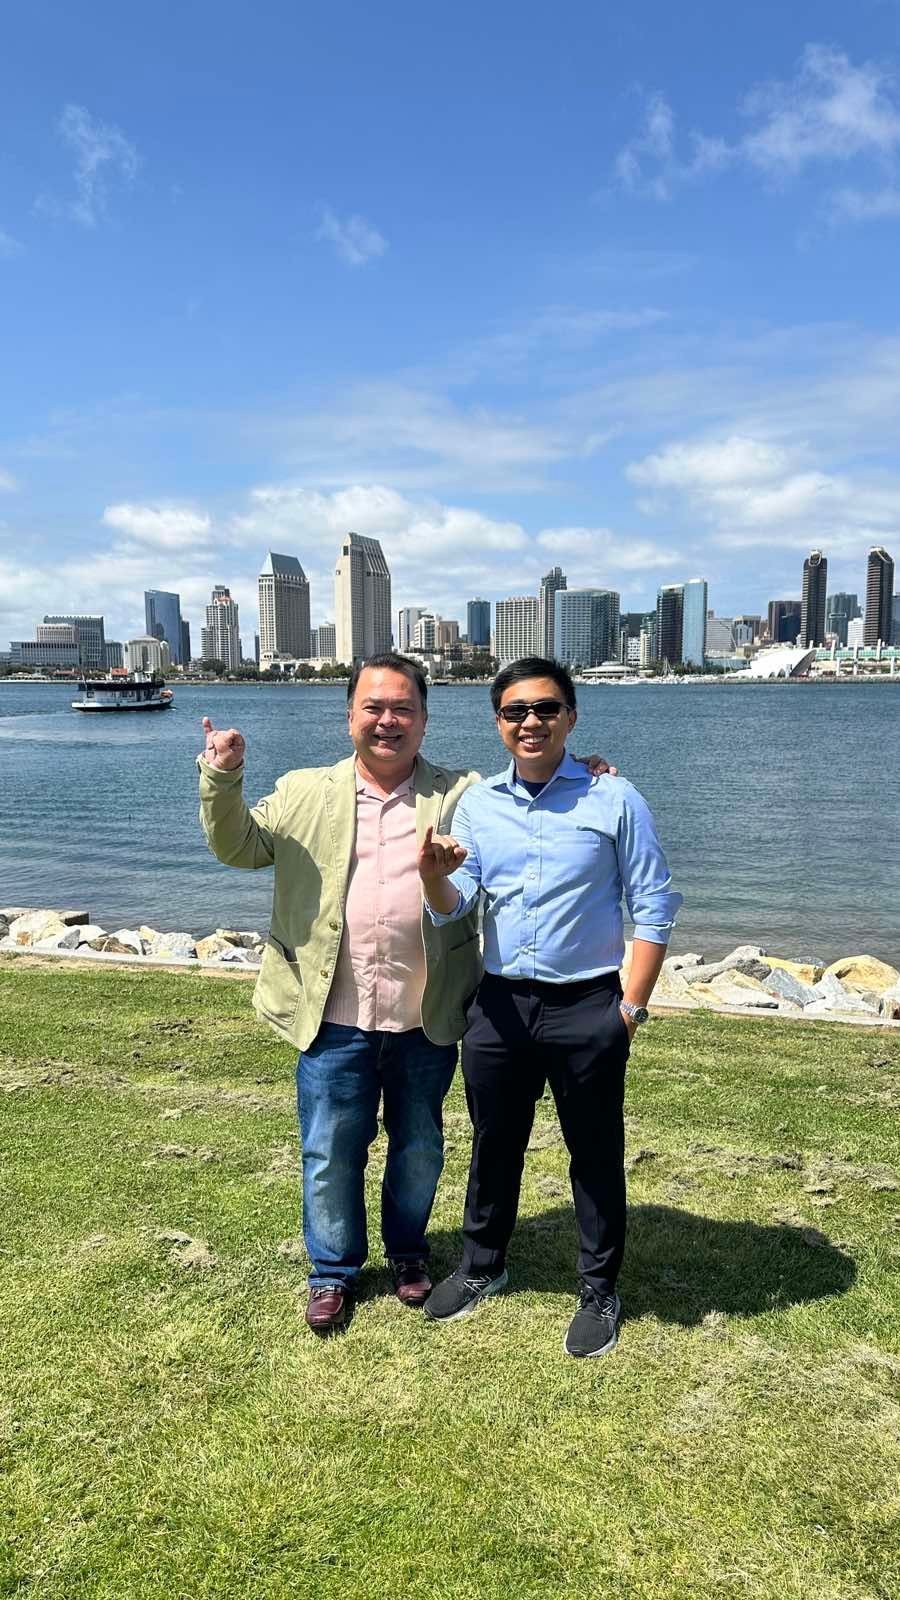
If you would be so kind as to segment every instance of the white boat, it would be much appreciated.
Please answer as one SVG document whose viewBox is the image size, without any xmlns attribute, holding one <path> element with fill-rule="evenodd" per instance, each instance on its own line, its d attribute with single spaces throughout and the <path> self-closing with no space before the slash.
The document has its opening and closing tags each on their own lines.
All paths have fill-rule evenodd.
<svg viewBox="0 0 900 1600">
<path fill-rule="evenodd" d="M 169 708 L 174 700 L 173 692 L 165 687 L 162 679 L 137 675 L 131 677 L 113 678 L 106 680 L 84 680 L 78 685 L 82 697 L 71 702 L 72 709 L 84 712 L 127 712 L 160 710 Z"/>
</svg>

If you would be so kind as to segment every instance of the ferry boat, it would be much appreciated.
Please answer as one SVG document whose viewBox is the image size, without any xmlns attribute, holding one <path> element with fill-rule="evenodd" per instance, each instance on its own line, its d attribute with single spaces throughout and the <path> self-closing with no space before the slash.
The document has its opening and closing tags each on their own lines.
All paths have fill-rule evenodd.
<svg viewBox="0 0 900 1600">
<path fill-rule="evenodd" d="M 71 702 L 72 709 L 84 712 L 126 712 L 159 710 L 169 708 L 174 700 L 173 691 L 165 687 L 161 678 L 136 675 L 131 677 L 111 678 L 107 680 L 82 680 L 79 685 L 81 697 Z"/>
</svg>

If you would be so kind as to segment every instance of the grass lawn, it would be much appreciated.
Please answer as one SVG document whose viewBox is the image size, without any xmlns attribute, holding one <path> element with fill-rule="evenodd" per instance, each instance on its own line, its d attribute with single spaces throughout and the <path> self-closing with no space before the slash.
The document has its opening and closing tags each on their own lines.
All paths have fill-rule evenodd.
<svg viewBox="0 0 900 1600">
<path fill-rule="evenodd" d="M 378 1249 L 377 1198 L 384 1138 L 370 1157 L 373 1262 L 349 1333 L 322 1343 L 304 1329 L 292 1054 L 251 1017 L 249 984 L 150 972 L 28 968 L 0 963 L 0 1327 L 0 1595 L 51 1600 L 251 1600 L 357 1597 L 446 1600 L 572 1596 L 616 1599 L 895 1600 L 900 1592 L 900 1038 L 894 1033 L 693 1014 L 654 1021 L 641 1031 L 629 1071 L 630 1240 L 621 1291 L 627 1319 L 614 1355 L 585 1363 L 564 1357 L 561 1339 L 574 1306 L 575 1234 L 562 1147 L 550 1101 L 540 1103 L 506 1292 L 467 1321 L 437 1329 L 393 1300 Z M 448 1103 L 448 1162 L 433 1223 L 437 1270 L 455 1265 L 469 1129 L 458 1082 Z"/>
</svg>

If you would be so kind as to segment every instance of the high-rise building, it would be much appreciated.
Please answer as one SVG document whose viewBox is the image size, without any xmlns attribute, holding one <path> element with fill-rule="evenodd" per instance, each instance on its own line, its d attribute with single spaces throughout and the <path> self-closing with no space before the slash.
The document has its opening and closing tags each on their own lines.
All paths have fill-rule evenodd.
<svg viewBox="0 0 900 1600">
<path fill-rule="evenodd" d="M 182 666 L 189 666 L 191 659 L 191 648 L 190 625 L 186 619 L 182 618 L 181 627 L 181 651 L 180 658 Z"/>
<path fill-rule="evenodd" d="M 819 550 L 813 550 L 804 562 L 801 607 L 801 620 L 799 643 L 807 647 L 824 645 L 825 637 L 825 618 L 827 579 L 827 560 Z"/>
<path fill-rule="evenodd" d="M 310 592 L 308 579 L 297 557 L 269 551 L 258 578 L 259 623 L 261 657 L 286 656 L 295 659 L 307 659 L 311 653 L 310 626 Z"/>
<path fill-rule="evenodd" d="M 639 664 L 641 668 L 649 668 L 658 658 L 658 621 L 656 612 L 647 615 L 641 626 L 639 648 Z"/>
<path fill-rule="evenodd" d="M 657 659 L 668 662 L 670 666 L 682 662 L 682 642 L 684 585 L 663 585 L 657 592 Z"/>
<path fill-rule="evenodd" d="M 368 657 L 391 649 L 391 580 L 390 573 L 379 541 L 350 532 L 342 542 L 335 571 L 335 599 L 337 658 L 340 662 L 351 665 Z"/>
<path fill-rule="evenodd" d="M 847 648 L 853 648 L 862 647 L 864 640 L 864 619 L 860 616 L 849 621 L 847 627 Z"/>
<path fill-rule="evenodd" d="M 124 664 L 123 646 L 121 642 L 106 640 L 104 650 L 104 662 L 106 670 L 121 669 Z"/>
<path fill-rule="evenodd" d="M 683 583 L 681 661 L 701 668 L 704 663 L 706 648 L 706 627 L 708 604 L 708 585 L 705 579 L 697 578 Z"/>
<path fill-rule="evenodd" d="M 332 622 L 328 621 L 319 624 L 316 631 L 317 637 L 317 649 L 316 653 L 317 659 L 328 661 L 337 661 L 336 646 L 336 625 Z"/>
<path fill-rule="evenodd" d="M 486 650 L 490 648 L 490 602 L 480 598 L 475 598 L 467 602 L 467 636 L 469 644 L 477 649 Z"/>
<path fill-rule="evenodd" d="M 165 673 L 170 664 L 170 648 L 167 640 L 161 639 L 154 635 L 146 635 L 127 641 L 124 647 L 124 665 L 129 672 Z"/>
<path fill-rule="evenodd" d="M 537 596 L 516 596 L 495 602 L 495 632 L 494 653 L 501 664 L 540 654 L 539 601 Z"/>
<path fill-rule="evenodd" d="M 561 663 L 570 666 L 593 667 L 618 658 L 620 653 L 619 630 L 619 593 L 610 590 L 558 588 L 554 594 L 554 625 L 553 646 L 549 653 Z"/>
<path fill-rule="evenodd" d="M 866 603 L 864 629 L 864 645 L 891 644 L 892 634 L 893 587 L 894 579 L 894 561 L 885 547 L 873 547 L 869 553 L 867 567 Z"/>
<path fill-rule="evenodd" d="M 35 641 L 10 641 L 10 658 L 13 666 L 32 666 L 42 668 L 70 669 L 84 665 L 81 656 L 78 628 L 73 624 L 59 623 L 37 624 Z"/>
<path fill-rule="evenodd" d="M 758 642 L 762 633 L 762 619 L 760 615 L 752 614 L 741 614 L 733 617 L 733 631 L 735 644 L 738 648 L 753 645 Z"/>
<path fill-rule="evenodd" d="M 179 664 L 184 660 L 182 649 L 182 621 L 179 594 L 163 591 L 144 591 L 146 635 L 160 640 L 165 639 L 168 644 L 171 662 Z"/>
<path fill-rule="evenodd" d="M 454 619 L 446 619 L 440 618 L 438 628 L 438 647 L 442 652 L 452 650 L 459 644 L 460 630 L 458 621 Z"/>
<path fill-rule="evenodd" d="M 560 566 L 555 566 L 541 579 L 539 601 L 540 654 L 550 659 L 554 654 L 556 621 L 555 594 L 567 589 L 567 579 Z"/>
<path fill-rule="evenodd" d="M 104 617 L 96 615 L 44 615 L 44 624 L 58 624 L 75 626 L 78 632 L 79 664 L 90 669 L 105 670 L 104 651 Z"/>
<path fill-rule="evenodd" d="M 411 647 L 417 653 L 428 654 L 436 652 L 439 647 L 439 633 L 440 619 L 434 614 L 426 611 L 422 611 L 413 628 Z"/>
<path fill-rule="evenodd" d="M 900 593 L 893 594 L 892 613 L 892 642 L 897 645 L 900 645 Z"/>
<path fill-rule="evenodd" d="M 734 618 L 717 617 L 713 612 L 707 615 L 706 636 L 706 657 L 732 657 L 735 652 Z"/>
<path fill-rule="evenodd" d="M 796 644 L 799 635 L 801 622 L 801 601 L 793 599 L 771 600 L 768 605 L 768 637 L 771 643 L 787 643 Z"/>
<path fill-rule="evenodd" d="M 212 589 L 211 602 L 206 608 L 206 626 L 202 631 L 202 658 L 221 660 L 228 671 L 238 671 L 241 664 L 241 651 L 239 625 L 239 608 L 226 586 L 217 585 Z"/>
<path fill-rule="evenodd" d="M 400 609 L 398 613 L 398 625 L 397 648 L 400 653 L 408 652 L 412 647 L 413 632 L 420 617 L 425 614 L 425 609 L 420 607 L 406 607 Z"/>
<path fill-rule="evenodd" d="M 842 646 L 847 645 L 847 627 L 849 622 L 860 614 L 857 594 L 838 592 L 827 597 L 826 604 L 826 620 L 825 627 L 826 635 L 834 635 Z"/>
</svg>

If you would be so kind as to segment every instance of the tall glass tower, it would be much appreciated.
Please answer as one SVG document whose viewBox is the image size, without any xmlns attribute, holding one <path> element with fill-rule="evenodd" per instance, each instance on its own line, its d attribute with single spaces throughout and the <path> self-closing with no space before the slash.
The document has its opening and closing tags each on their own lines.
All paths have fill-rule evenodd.
<svg viewBox="0 0 900 1600">
<path fill-rule="evenodd" d="M 148 637 L 153 637 L 168 642 L 171 662 L 177 664 L 183 663 L 182 638 L 182 621 L 179 594 L 170 592 L 152 590 L 144 592 L 146 632 Z"/>
</svg>

